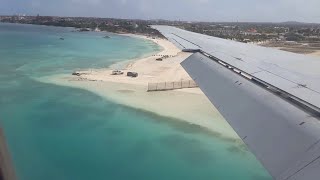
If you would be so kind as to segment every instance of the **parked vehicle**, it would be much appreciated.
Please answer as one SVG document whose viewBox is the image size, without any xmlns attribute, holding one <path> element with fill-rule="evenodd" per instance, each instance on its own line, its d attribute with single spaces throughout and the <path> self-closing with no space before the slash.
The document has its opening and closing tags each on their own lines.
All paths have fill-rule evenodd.
<svg viewBox="0 0 320 180">
<path fill-rule="evenodd" d="M 138 77 L 138 73 L 136 72 L 127 72 L 127 76 L 132 77 Z"/>
<path fill-rule="evenodd" d="M 125 73 L 119 70 L 114 70 L 113 72 L 112 70 L 112 75 L 121 75 Z"/>
</svg>

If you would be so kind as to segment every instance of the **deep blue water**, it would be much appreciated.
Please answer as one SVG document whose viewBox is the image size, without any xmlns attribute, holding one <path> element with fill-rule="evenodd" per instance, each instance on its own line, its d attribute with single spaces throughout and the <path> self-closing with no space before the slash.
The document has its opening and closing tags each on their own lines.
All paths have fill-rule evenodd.
<svg viewBox="0 0 320 180">
<path fill-rule="evenodd" d="M 106 67 L 115 62 L 139 57 L 152 52 L 159 51 L 159 47 L 148 41 L 105 33 L 81 32 L 72 32 L 72 28 L 63 28 L 27 25 L 0 24 L 0 122 L 5 131 L 17 174 L 21 180 L 86 180 L 90 179 L 139 180 L 177 180 L 181 179 L 190 180 L 198 179 L 225 180 L 236 179 L 243 180 L 252 179 L 256 180 L 271 179 L 252 154 L 246 151 L 244 147 L 236 144 L 232 140 L 223 139 L 216 135 L 201 128 L 138 110 L 119 105 L 83 90 L 57 86 L 38 82 L 33 78 L 59 73 L 70 73 L 77 68 Z M 110 35 L 111 39 L 104 39 L 104 35 Z M 66 40 L 59 40 L 60 36 Z"/>
</svg>

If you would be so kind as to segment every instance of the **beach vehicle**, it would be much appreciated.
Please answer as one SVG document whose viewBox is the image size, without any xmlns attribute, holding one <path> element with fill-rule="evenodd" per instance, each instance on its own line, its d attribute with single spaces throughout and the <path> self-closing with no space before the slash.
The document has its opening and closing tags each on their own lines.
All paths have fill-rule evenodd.
<svg viewBox="0 0 320 180">
<path fill-rule="evenodd" d="M 136 72 L 127 72 L 127 76 L 132 77 L 138 77 L 138 73 Z"/>
<path fill-rule="evenodd" d="M 73 72 L 72 75 L 76 76 L 80 76 L 81 74 L 78 72 Z"/>
<path fill-rule="evenodd" d="M 157 58 L 156 61 L 163 61 L 163 59 L 161 58 Z"/>
<path fill-rule="evenodd" d="M 112 75 L 121 75 L 125 73 L 119 70 L 114 70 L 113 72 L 112 70 Z"/>
</svg>

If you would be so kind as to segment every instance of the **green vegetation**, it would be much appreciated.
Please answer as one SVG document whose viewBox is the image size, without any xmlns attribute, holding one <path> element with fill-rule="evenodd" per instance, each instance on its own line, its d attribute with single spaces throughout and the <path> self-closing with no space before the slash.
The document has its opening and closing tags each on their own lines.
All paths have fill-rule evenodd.
<svg viewBox="0 0 320 180">
<path fill-rule="evenodd" d="M 116 33 L 127 33 L 140 34 L 155 37 L 159 37 L 164 38 L 161 33 L 156 30 L 149 27 L 149 23 L 147 21 L 137 20 L 114 19 L 104 18 L 92 18 L 72 17 L 74 18 L 68 17 L 61 17 L 39 16 L 30 16 L 26 17 L 12 16 L 0 16 L 0 22 L 16 23 L 31 24 L 52 26 L 69 27 L 73 27 L 79 29 L 79 31 L 86 31 L 93 30 L 106 31 Z"/>
<path fill-rule="evenodd" d="M 174 26 L 191 31 L 212 36 L 244 42 L 256 42 L 279 41 L 314 42 L 313 43 L 320 42 L 320 24 L 310 24 L 293 22 L 277 23 L 226 23 L 196 22 L 167 21 L 163 20 L 155 21 L 121 19 L 101 18 L 70 17 L 61 17 L 39 16 L 0 16 L 0 21 L 4 22 L 19 23 L 67 27 L 74 27 L 81 31 L 98 30 L 116 33 L 127 33 L 140 34 L 155 37 L 165 38 L 157 30 L 150 28 L 150 24 L 165 25 L 169 25 Z"/>
</svg>

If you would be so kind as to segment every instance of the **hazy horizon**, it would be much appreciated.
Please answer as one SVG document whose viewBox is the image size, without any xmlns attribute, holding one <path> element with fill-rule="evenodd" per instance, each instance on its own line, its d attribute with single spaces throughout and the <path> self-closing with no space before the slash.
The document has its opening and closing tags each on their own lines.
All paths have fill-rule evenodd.
<svg viewBox="0 0 320 180">
<path fill-rule="evenodd" d="M 292 21 L 310 23 L 320 23 L 320 11 L 317 10 L 320 5 L 320 1 L 316 0 L 310 0 L 307 4 L 302 0 L 243 0 L 239 1 L 231 0 L 222 1 L 214 0 L 178 0 L 174 1 L 166 0 L 158 1 L 160 0 L 58 0 L 54 1 L 44 0 L 29 0 L 21 2 L 20 0 L 0 0 L 0 15 L 6 15 L 21 14 L 34 15 L 72 17 L 86 17 L 109 18 L 131 19 L 154 20 L 186 21 L 199 22 L 255 22 L 276 23 Z"/>
<path fill-rule="evenodd" d="M 147 19 L 129 18 L 110 17 L 86 16 L 65 16 L 53 15 L 39 14 L 39 15 L 39 16 L 46 17 L 51 17 L 70 18 L 94 18 L 109 19 L 113 19 L 132 20 L 137 20 L 156 21 L 170 21 L 174 22 L 179 21 L 183 22 L 200 23 L 292 23 L 290 22 L 295 23 L 316 24 L 320 24 L 320 23 L 314 22 L 309 22 L 297 21 L 293 20 L 281 21 L 277 22 L 277 21 L 272 22 L 268 21 L 201 21 L 193 20 L 195 21 L 183 20 L 179 20 L 161 19 Z M 33 17 L 37 16 L 38 14 L 32 14 L 21 13 L 18 13 L 14 14 L 0 14 L 0 16 L 12 16 L 23 15 Z"/>
</svg>

